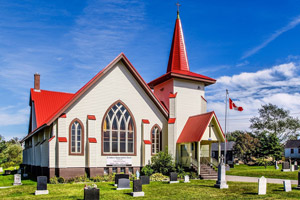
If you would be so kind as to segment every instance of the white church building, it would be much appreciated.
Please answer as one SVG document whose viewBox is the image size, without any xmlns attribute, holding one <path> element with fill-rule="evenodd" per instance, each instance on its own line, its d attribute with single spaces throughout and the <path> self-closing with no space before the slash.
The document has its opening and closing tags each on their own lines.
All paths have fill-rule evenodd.
<svg viewBox="0 0 300 200">
<path fill-rule="evenodd" d="M 207 112 L 207 102 L 205 98 L 205 88 L 217 81 L 206 76 L 191 72 L 188 60 L 179 13 L 177 16 L 166 74 L 161 76 L 150 82 L 146 83 L 124 54 L 122 53 L 75 93 L 68 93 L 44 90 L 40 89 L 40 74 L 34 74 L 34 87 L 30 91 L 30 108 L 31 106 L 29 129 L 27 136 L 23 138 L 24 147 L 23 154 L 23 166 L 34 175 L 44 175 L 49 177 L 60 176 L 66 179 L 77 176 L 81 176 L 87 173 L 90 177 L 107 174 L 123 172 L 132 173 L 151 162 L 151 157 L 160 151 L 168 151 L 173 157 L 176 162 L 186 166 L 191 166 L 201 173 L 200 166 L 211 162 L 211 144 L 224 142 L 224 134 L 214 112 Z"/>
</svg>

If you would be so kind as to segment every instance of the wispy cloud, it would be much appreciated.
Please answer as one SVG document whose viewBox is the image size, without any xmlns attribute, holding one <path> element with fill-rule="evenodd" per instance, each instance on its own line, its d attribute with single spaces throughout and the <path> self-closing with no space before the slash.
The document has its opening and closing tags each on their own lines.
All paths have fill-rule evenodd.
<svg viewBox="0 0 300 200">
<path fill-rule="evenodd" d="M 300 86 L 300 76 L 299 71 L 300 65 L 296 63 L 290 62 L 254 72 L 245 72 L 231 76 L 224 76 L 217 78 L 217 84 L 207 88 L 206 97 L 208 101 L 208 110 L 215 110 L 219 118 L 222 125 L 224 126 L 225 94 L 225 90 L 228 89 L 231 97 L 236 103 L 238 105 L 244 108 L 244 112 L 229 112 L 229 116 L 230 120 L 228 122 L 229 131 L 238 130 L 248 130 L 250 125 L 249 119 L 252 117 L 257 115 L 257 111 L 263 104 L 272 103 L 290 111 L 295 116 L 300 117 L 300 94 L 298 89 Z"/>
<path fill-rule="evenodd" d="M 297 26 L 300 22 L 300 16 L 299 16 L 295 18 L 285 26 L 282 28 L 276 31 L 267 39 L 264 42 L 250 50 L 245 53 L 244 54 L 241 58 L 242 59 L 244 59 L 250 56 L 251 56 L 256 53 L 261 49 L 268 45 L 268 44 L 274 40 L 282 34 L 292 29 Z"/>
</svg>

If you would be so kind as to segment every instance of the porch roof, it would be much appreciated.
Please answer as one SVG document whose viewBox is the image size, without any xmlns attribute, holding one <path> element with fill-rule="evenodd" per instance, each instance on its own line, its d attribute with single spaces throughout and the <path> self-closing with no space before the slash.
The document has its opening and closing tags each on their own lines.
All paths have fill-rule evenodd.
<svg viewBox="0 0 300 200">
<path fill-rule="evenodd" d="M 183 143 L 196 142 L 201 141 L 201 139 L 204 134 L 207 127 L 211 121 L 214 116 L 216 120 L 222 134 L 225 139 L 224 134 L 222 130 L 218 120 L 213 110 L 212 112 L 210 112 L 194 116 L 189 117 L 177 141 L 177 143 Z"/>
</svg>

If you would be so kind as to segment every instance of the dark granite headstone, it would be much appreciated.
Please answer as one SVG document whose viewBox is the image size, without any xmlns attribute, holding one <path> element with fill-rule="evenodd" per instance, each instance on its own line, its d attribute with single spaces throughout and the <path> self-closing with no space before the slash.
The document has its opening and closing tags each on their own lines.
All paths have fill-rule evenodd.
<svg viewBox="0 0 300 200">
<path fill-rule="evenodd" d="M 118 180 L 122 178 L 127 179 L 129 179 L 129 175 L 127 174 L 116 174 L 115 177 L 115 184 L 118 185 Z"/>
<path fill-rule="evenodd" d="M 282 165 L 282 169 L 290 169 L 290 165 L 289 162 L 283 162 Z"/>
<path fill-rule="evenodd" d="M 142 176 L 140 177 L 142 184 L 143 185 L 150 184 L 150 177 L 148 176 Z"/>
<path fill-rule="evenodd" d="M 177 181 L 177 178 L 178 176 L 176 172 L 171 172 L 170 175 L 170 181 Z"/>
<path fill-rule="evenodd" d="M 11 170 L 5 170 L 4 176 L 5 175 L 10 175 L 11 174 Z"/>
<path fill-rule="evenodd" d="M 298 165 L 294 165 L 294 170 L 298 170 L 299 168 L 299 166 Z"/>
<path fill-rule="evenodd" d="M 37 190 L 47 190 L 47 177 L 45 176 L 38 176 L 37 179 Z"/>
<path fill-rule="evenodd" d="M 133 192 L 142 192 L 142 183 L 141 179 L 137 180 L 133 180 Z"/>
<path fill-rule="evenodd" d="M 300 170 L 298 173 L 298 188 L 300 188 Z"/>
<path fill-rule="evenodd" d="M 118 180 L 118 189 L 121 188 L 130 188 L 130 180 L 129 179 L 121 178 L 119 179 Z"/>
<path fill-rule="evenodd" d="M 84 191 L 84 200 L 99 200 L 100 196 L 99 195 L 99 188 L 85 188 Z"/>
</svg>

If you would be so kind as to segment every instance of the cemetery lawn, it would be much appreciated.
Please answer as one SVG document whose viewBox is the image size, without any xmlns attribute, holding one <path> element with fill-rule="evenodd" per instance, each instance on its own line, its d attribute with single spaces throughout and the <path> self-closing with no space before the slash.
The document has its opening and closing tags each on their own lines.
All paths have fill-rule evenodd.
<svg viewBox="0 0 300 200">
<path fill-rule="evenodd" d="M 232 168 L 228 171 L 225 173 L 228 175 L 244 176 L 255 177 L 259 177 L 263 176 L 267 178 L 289 179 L 292 180 L 298 180 L 298 171 L 290 172 L 282 172 L 281 169 L 281 165 L 279 165 L 280 169 L 276 170 L 274 166 L 267 166 L 266 170 L 264 166 L 257 166 L 239 165 L 235 165 L 234 168 Z"/>
<path fill-rule="evenodd" d="M 216 199 L 299 199 L 300 194 L 300 190 L 293 189 L 292 191 L 287 193 L 283 191 L 283 184 L 267 184 L 267 195 L 257 195 L 258 185 L 257 183 L 250 183 L 228 182 L 229 188 L 221 190 L 214 187 L 215 181 L 209 180 L 191 180 L 190 183 L 169 184 L 165 182 L 153 182 L 149 185 L 144 185 L 143 190 L 145 193 L 145 197 L 141 197 L 137 199 L 167 199 L 165 200 L 174 199 L 209 199 L 207 198 Z M 34 193 L 36 189 L 36 182 L 32 181 L 33 182 L 19 186 L 15 186 L 10 188 L 0 189 L 0 199 L 53 199 L 83 199 L 83 193 L 84 183 L 62 184 L 52 185 L 54 184 L 48 184 L 49 195 L 43 195 L 35 196 Z M 100 199 L 105 199 L 109 200 L 116 199 L 134 199 L 130 195 L 131 189 L 118 191 L 116 190 L 112 183 L 101 182 L 96 184 L 100 190 Z M 4 176 L 0 176 L 1 180 Z M 88 183 L 90 186 L 92 183 Z M 296 185 L 292 186 L 296 188 Z"/>
</svg>

